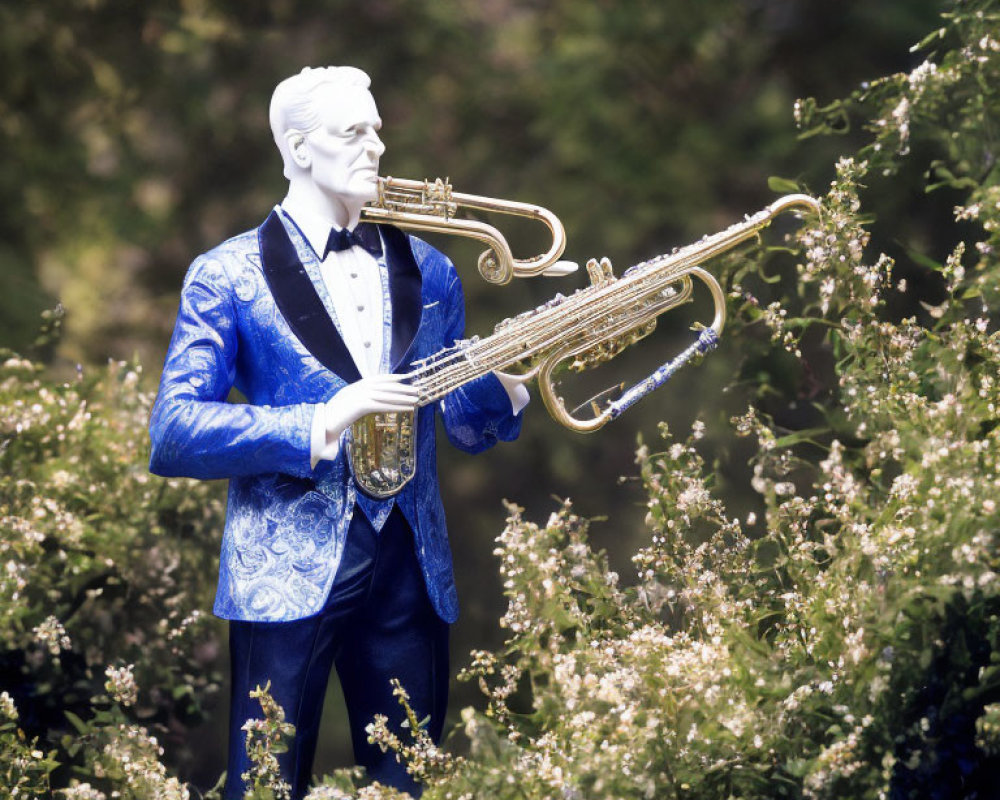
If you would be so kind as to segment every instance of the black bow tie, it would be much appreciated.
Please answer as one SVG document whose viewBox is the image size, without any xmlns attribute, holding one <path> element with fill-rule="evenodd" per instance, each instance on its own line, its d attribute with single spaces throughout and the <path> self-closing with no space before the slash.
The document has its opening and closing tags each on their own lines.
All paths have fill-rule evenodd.
<svg viewBox="0 0 1000 800">
<path fill-rule="evenodd" d="M 322 258 L 323 260 L 331 252 L 340 252 L 355 246 L 361 247 L 376 257 L 380 256 L 382 251 L 380 238 L 377 229 L 370 224 L 362 223 L 357 226 L 354 231 L 343 229 L 331 229 Z"/>
</svg>

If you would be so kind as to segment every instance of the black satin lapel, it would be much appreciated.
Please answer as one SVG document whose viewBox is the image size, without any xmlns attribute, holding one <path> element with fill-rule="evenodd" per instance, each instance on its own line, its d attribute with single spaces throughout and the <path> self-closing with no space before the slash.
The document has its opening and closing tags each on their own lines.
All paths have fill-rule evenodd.
<svg viewBox="0 0 1000 800">
<path fill-rule="evenodd" d="M 397 228 L 387 225 L 378 225 L 386 251 L 392 309 L 392 337 L 390 355 L 393 372 L 403 371 L 412 357 L 412 348 L 422 316 L 422 276 L 414 258 L 406 236 Z"/>
<path fill-rule="evenodd" d="M 303 346 L 324 366 L 348 382 L 359 381 L 360 375 L 352 358 L 322 302 L 289 237 L 276 212 L 272 212 L 259 230 L 258 236 L 264 275 L 279 311 Z"/>
</svg>

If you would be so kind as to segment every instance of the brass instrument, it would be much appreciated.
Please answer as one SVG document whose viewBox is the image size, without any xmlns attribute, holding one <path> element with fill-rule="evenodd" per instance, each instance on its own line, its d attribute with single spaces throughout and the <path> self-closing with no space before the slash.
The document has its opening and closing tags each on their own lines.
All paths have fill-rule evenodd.
<svg viewBox="0 0 1000 800">
<path fill-rule="evenodd" d="M 799 209 L 819 213 L 819 202 L 805 194 L 786 195 L 743 221 L 691 245 L 637 264 L 616 279 L 607 259 L 588 261 L 587 268 L 591 283 L 568 296 L 558 295 L 540 307 L 499 323 L 491 336 L 466 339 L 414 364 L 408 379 L 419 391 L 418 407 L 433 403 L 455 389 L 487 373 L 524 366 L 520 379 L 537 378 L 545 406 L 556 421 L 577 432 L 593 432 L 666 382 L 687 361 L 716 347 L 726 319 L 725 295 L 718 281 L 699 265 L 753 237 L 782 212 Z M 556 367 L 566 361 L 570 369 L 580 371 L 607 361 L 654 330 L 657 316 L 691 299 L 695 278 L 707 286 L 714 302 L 714 317 L 710 326 L 702 327 L 694 343 L 615 399 L 600 406 L 596 399 L 591 404 L 593 416 L 586 419 L 575 418 L 556 391 L 552 377 Z M 366 493 L 387 498 L 400 490 L 416 471 L 412 442 L 402 443 L 401 429 L 413 431 L 412 411 L 401 414 L 373 414 L 359 420 L 352 425 L 348 453 L 356 480 Z"/>
<path fill-rule="evenodd" d="M 454 192 L 449 180 L 420 181 L 386 177 L 378 179 L 376 200 L 362 208 L 361 219 L 372 223 L 389 223 L 402 228 L 464 236 L 487 244 L 489 248 L 478 257 L 478 268 L 481 276 L 490 283 L 506 284 L 514 277 L 530 277 L 540 275 L 553 268 L 565 249 L 566 239 L 563 225 L 551 211 L 536 205 Z M 542 222 L 550 232 L 553 241 L 546 252 L 530 259 L 515 259 L 505 238 L 497 228 L 484 222 L 456 217 L 460 209 L 471 209 L 519 216 Z"/>
</svg>

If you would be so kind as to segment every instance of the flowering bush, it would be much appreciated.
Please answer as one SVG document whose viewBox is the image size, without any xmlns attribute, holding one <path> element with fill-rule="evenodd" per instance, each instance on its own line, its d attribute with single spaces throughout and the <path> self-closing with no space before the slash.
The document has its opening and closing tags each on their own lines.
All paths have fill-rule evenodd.
<svg viewBox="0 0 1000 800">
<path fill-rule="evenodd" d="M 107 699 L 94 706 L 92 698 L 108 694 L 130 710 L 131 720 L 181 743 L 185 729 L 199 720 L 219 685 L 214 669 L 217 631 L 210 631 L 200 609 L 207 608 L 214 579 L 215 535 L 222 514 L 218 487 L 186 481 L 162 481 L 149 476 L 146 466 L 149 395 L 139 389 L 139 370 L 119 363 L 63 381 L 46 376 L 41 367 L 9 352 L 0 354 L 0 653 L 6 721 L 0 729 L 0 752 L 36 753 L 46 775 L 60 762 L 59 784 L 83 755 L 73 734 L 90 728 Z M 130 726 L 119 740 L 127 750 L 143 749 L 144 759 L 153 759 L 158 745 L 139 742 L 148 734 Z M 31 778 L 36 797 L 47 780 Z M 73 797 L 89 796 L 77 788 Z"/>
<path fill-rule="evenodd" d="M 780 281 L 781 265 L 768 254 L 728 274 L 737 338 L 751 351 L 761 326 L 784 351 L 792 389 L 776 401 L 776 385 L 764 385 L 733 423 L 736 435 L 756 438 L 752 480 L 761 508 L 741 520 L 728 511 L 698 450 L 704 422 L 679 441 L 664 427 L 662 448 L 640 447 L 637 458 L 648 501 L 649 544 L 632 558 L 638 574 L 626 589 L 587 543 L 586 525 L 567 504 L 540 527 L 513 510 L 497 549 L 510 606 L 502 622 L 511 634 L 500 653 L 475 653 L 464 677 L 479 680 L 488 701 L 485 714 L 465 713 L 471 753 L 424 795 L 435 798 L 712 797 L 898 798 L 991 796 L 1000 764 L 997 735 L 1000 688 L 1000 594 L 998 586 L 1000 519 L 1000 334 L 998 330 L 1000 207 L 989 120 L 999 108 L 1000 46 L 996 2 L 961 2 L 922 47 L 939 49 L 914 70 L 868 84 L 848 100 L 821 107 L 814 100 L 797 103 L 796 117 L 805 135 L 838 129 L 865 113 L 871 137 L 856 156 L 841 158 L 821 213 L 796 233 L 794 281 Z M 921 289 L 894 275 L 894 258 L 871 252 L 871 218 L 862 214 L 862 184 L 898 176 L 917 149 L 934 153 L 928 186 L 963 198 L 954 211 L 954 246 L 942 264 L 921 255 L 919 264 L 941 278 Z M 781 425 L 777 413 L 816 397 L 808 430 Z"/>
</svg>

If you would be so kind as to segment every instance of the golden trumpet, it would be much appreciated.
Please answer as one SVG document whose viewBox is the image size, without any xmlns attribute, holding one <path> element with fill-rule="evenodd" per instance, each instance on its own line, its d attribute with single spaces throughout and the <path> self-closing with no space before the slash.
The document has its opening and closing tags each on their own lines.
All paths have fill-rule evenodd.
<svg viewBox="0 0 1000 800">
<path fill-rule="evenodd" d="M 521 368 L 520 379 L 536 378 L 546 408 L 556 421 L 577 432 L 594 432 L 660 386 L 693 357 L 715 349 L 726 320 L 725 295 L 717 280 L 700 265 L 753 237 L 781 213 L 791 210 L 819 212 L 820 203 L 809 195 L 792 194 L 778 199 L 766 208 L 723 231 L 668 254 L 657 256 L 630 268 L 620 277 L 614 276 L 608 259 L 586 263 L 591 283 L 568 296 L 558 294 L 540 307 L 499 323 L 491 336 L 469 338 L 414 364 L 408 380 L 419 390 L 418 406 L 427 405 L 488 372 Z M 578 372 L 606 362 L 653 330 L 658 316 L 692 298 L 695 278 L 710 289 L 715 313 L 711 325 L 701 328 L 695 342 L 610 402 L 597 403 L 608 392 L 603 392 L 590 402 L 594 415 L 583 420 L 573 415 L 557 393 L 552 374 L 561 363 Z M 368 415 L 353 424 L 348 452 L 356 480 L 365 491 L 380 498 L 393 495 L 411 478 L 416 468 L 412 444 L 412 413 Z"/>
<path fill-rule="evenodd" d="M 490 247 L 479 256 L 478 267 L 481 276 L 491 283 L 506 284 L 514 277 L 530 277 L 543 274 L 557 263 L 565 248 L 566 237 L 563 225 L 551 211 L 536 205 L 454 192 L 448 179 L 418 181 L 388 177 L 379 177 L 377 199 L 362 208 L 361 219 L 375 223 L 386 223 L 409 229 L 463 236 L 485 243 Z M 458 217 L 460 209 L 471 209 L 523 217 L 541 222 L 548 228 L 552 238 L 552 244 L 545 253 L 529 259 L 514 258 L 506 239 L 496 227 L 483 222 Z"/>
</svg>

